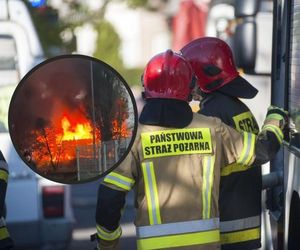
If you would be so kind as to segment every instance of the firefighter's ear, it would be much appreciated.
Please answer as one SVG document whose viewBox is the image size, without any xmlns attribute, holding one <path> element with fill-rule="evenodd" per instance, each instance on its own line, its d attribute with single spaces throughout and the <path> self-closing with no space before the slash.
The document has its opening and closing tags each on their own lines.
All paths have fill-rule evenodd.
<svg viewBox="0 0 300 250">
<path fill-rule="evenodd" d="M 191 90 L 195 88 L 197 80 L 196 76 L 194 74 L 190 83 L 190 88 Z"/>
<path fill-rule="evenodd" d="M 142 74 L 141 77 L 140 81 L 141 80 L 142 87 L 144 87 L 144 81 L 143 80 L 144 74 Z"/>
<path fill-rule="evenodd" d="M 190 93 L 188 97 L 188 100 L 186 101 L 191 102 L 193 99 L 193 91 L 196 85 L 197 81 L 197 79 L 195 75 L 194 74 L 190 83 Z"/>
<path fill-rule="evenodd" d="M 145 102 L 146 98 L 144 88 L 144 81 L 143 80 L 144 74 L 141 75 L 141 79 L 142 89 L 143 89 L 141 93 L 142 98 Z"/>
</svg>

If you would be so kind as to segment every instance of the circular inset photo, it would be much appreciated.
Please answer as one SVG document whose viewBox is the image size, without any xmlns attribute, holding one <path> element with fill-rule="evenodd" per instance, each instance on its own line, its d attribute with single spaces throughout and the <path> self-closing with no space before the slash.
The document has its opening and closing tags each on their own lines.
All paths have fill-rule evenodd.
<svg viewBox="0 0 300 250">
<path fill-rule="evenodd" d="M 9 131 L 14 147 L 24 162 L 34 171 L 47 179 L 58 182 L 68 184 L 82 183 L 94 180 L 105 175 L 116 167 L 128 154 L 135 138 L 137 126 L 137 110 L 134 97 L 128 85 L 119 73 L 106 63 L 91 57 L 80 55 L 67 55 L 53 58 L 45 61 L 34 68 L 21 80 L 13 95 L 9 109 Z"/>
</svg>

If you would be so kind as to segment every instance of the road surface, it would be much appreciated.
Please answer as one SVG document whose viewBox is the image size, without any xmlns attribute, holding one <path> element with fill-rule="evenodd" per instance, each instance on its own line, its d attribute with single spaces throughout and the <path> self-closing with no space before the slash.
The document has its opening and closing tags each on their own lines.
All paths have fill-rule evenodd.
<svg viewBox="0 0 300 250">
<path fill-rule="evenodd" d="M 90 183 L 82 184 L 72 185 L 72 202 L 74 210 L 74 214 L 76 221 L 75 228 L 73 232 L 73 239 L 68 249 L 69 250 L 89 250 L 89 249 L 93 250 L 95 246 L 95 243 L 89 241 L 90 235 L 96 232 L 95 225 L 95 220 L 96 198 L 98 187 L 100 181 L 95 181 Z M 133 194 L 130 192 L 127 196 L 127 204 L 124 211 L 121 222 L 122 232 L 123 230 L 122 236 L 120 242 L 120 250 L 136 250 L 135 235 L 135 228 L 132 222 L 134 217 L 133 200 Z"/>
</svg>

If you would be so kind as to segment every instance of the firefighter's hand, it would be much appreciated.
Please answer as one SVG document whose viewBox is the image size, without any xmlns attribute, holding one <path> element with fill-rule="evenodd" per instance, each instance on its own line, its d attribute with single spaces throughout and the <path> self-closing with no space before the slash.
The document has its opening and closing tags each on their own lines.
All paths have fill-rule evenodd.
<svg viewBox="0 0 300 250">
<path fill-rule="evenodd" d="M 283 129 L 287 128 L 289 119 L 288 112 L 283 109 L 279 107 L 274 106 L 270 106 L 268 109 L 267 115 L 266 118 L 266 122 L 273 120 L 273 121 L 277 121 L 276 124 L 281 130 L 285 130 Z"/>
</svg>

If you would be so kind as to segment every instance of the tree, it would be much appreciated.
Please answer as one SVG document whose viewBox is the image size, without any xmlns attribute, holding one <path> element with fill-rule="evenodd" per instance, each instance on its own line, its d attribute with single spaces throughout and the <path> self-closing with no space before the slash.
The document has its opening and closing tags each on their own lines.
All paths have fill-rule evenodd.
<svg viewBox="0 0 300 250">
<path fill-rule="evenodd" d="M 63 17 L 58 15 L 58 11 L 50 6 L 46 6 L 39 8 L 34 8 L 28 4 L 29 8 L 31 11 L 35 25 L 40 36 L 43 48 L 47 57 L 51 57 L 61 54 L 72 53 L 76 48 L 76 43 L 74 31 L 77 27 L 87 23 L 91 23 L 98 34 L 98 38 L 94 57 L 99 58 L 109 64 L 122 74 L 125 79 L 131 86 L 139 83 L 141 72 L 142 74 L 142 69 L 126 69 L 121 59 L 119 52 L 121 42 L 117 33 L 109 22 L 104 19 L 106 10 L 110 3 L 117 0 L 104 0 L 100 9 L 101 10 L 93 10 L 89 9 L 85 1 L 64 1 L 63 4 L 68 4 L 69 14 Z M 148 9 L 148 0 L 126 0 L 125 2 L 132 8 L 143 7 Z M 62 34 L 67 31 L 70 35 L 70 39 L 66 41 L 62 39 Z"/>
<path fill-rule="evenodd" d="M 105 67 L 99 64 L 93 64 L 93 89 L 90 91 L 94 92 L 87 95 L 86 105 L 87 105 L 88 116 L 91 121 L 95 121 L 95 124 L 98 130 L 101 134 L 101 141 L 107 141 L 112 140 L 114 135 L 113 121 L 122 119 L 122 123 L 128 116 L 128 106 L 127 102 L 122 102 L 122 105 L 119 105 L 122 100 L 127 100 L 128 96 L 127 91 L 122 82 L 114 72 L 109 70 Z M 92 102 L 89 100 L 93 100 Z"/>
</svg>

